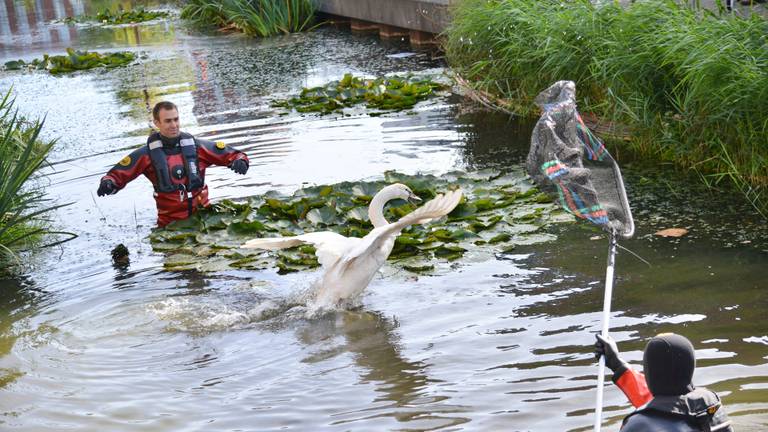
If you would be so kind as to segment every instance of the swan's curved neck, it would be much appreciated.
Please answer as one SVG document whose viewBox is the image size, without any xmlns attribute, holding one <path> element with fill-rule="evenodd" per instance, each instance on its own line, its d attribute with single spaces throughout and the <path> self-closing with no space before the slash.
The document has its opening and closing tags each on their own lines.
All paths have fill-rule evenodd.
<svg viewBox="0 0 768 432">
<path fill-rule="evenodd" d="M 398 190 L 388 187 L 381 190 L 373 197 L 368 210 L 369 218 L 375 229 L 376 228 L 390 224 L 384 217 L 383 213 L 384 205 L 389 201 L 398 197 Z"/>
</svg>

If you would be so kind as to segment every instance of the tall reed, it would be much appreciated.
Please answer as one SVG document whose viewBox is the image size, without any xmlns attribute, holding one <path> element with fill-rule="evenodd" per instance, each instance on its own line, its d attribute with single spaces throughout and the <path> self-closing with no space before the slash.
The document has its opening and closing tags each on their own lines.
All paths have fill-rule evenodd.
<svg viewBox="0 0 768 432">
<path fill-rule="evenodd" d="M 671 161 L 698 171 L 707 182 L 716 183 L 728 179 L 738 187 L 764 216 L 768 215 L 768 65 L 768 21 L 757 15 L 744 17 L 688 7 L 671 0 L 648 0 L 622 6 L 615 2 L 597 6 L 586 0 L 462 0 L 454 10 L 452 26 L 446 31 L 446 52 L 452 66 L 482 89 L 515 101 L 521 114 L 534 114 L 533 98 L 554 81 L 568 79 L 576 82 L 580 109 L 629 127 L 632 135 L 631 146 L 643 155 Z"/>
<path fill-rule="evenodd" d="M 233 28 L 251 36 L 264 37 L 307 30 L 312 25 L 316 8 L 313 0 L 224 0 L 220 1 L 206 0 L 189 0 L 181 11 L 181 17 L 197 24 L 206 25 L 212 25 L 224 28 Z"/>
<path fill-rule="evenodd" d="M 65 205 L 50 205 L 42 190 L 34 186 L 35 174 L 46 161 L 46 157 L 55 142 L 42 143 L 38 138 L 44 122 L 38 121 L 29 123 L 19 117 L 13 107 L 14 103 L 8 91 L 0 102 L 0 273 L 7 273 L 14 263 L 19 263 L 18 253 L 40 245 L 46 235 L 63 235 L 67 240 L 73 238 L 74 234 L 49 230 L 48 212 Z M 62 243 L 56 240 L 53 244 Z"/>
</svg>

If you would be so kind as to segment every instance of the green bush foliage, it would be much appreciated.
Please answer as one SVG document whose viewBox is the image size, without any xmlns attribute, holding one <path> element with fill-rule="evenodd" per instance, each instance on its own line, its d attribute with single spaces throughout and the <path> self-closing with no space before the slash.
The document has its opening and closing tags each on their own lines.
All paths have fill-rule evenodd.
<svg viewBox="0 0 768 432">
<path fill-rule="evenodd" d="M 73 48 L 67 48 L 66 55 L 49 56 L 45 53 L 42 59 L 35 59 L 28 63 L 22 60 L 9 61 L 5 63 L 5 70 L 19 70 L 23 69 L 38 70 L 46 70 L 52 74 L 58 74 L 91 69 L 102 66 L 108 68 L 112 68 L 126 65 L 132 62 L 137 56 L 131 52 L 117 52 L 101 54 L 96 52 L 74 50 Z"/>
<path fill-rule="evenodd" d="M 669 161 L 697 170 L 708 183 L 729 178 L 759 210 L 768 215 L 768 176 L 765 169 L 768 162 L 768 48 L 765 37 L 768 32 L 768 20 L 756 14 L 746 17 L 693 8 L 672 0 L 643 1 L 621 6 L 617 1 L 595 6 L 590 0 L 553 1 L 503 0 L 465 0 L 457 3 L 445 46 L 449 61 L 458 72 L 481 89 L 513 101 L 521 114 L 537 114 L 532 98 L 555 81 L 566 79 L 576 81 L 581 112 L 590 112 L 605 120 L 628 126 L 631 133 L 630 146 L 642 155 Z"/>
<path fill-rule="evenodd" d="M 221 1 L 203 0 L 189 0 L 181 11 L 181 18 L 188 20 L 195 24 L 236 30 L 251 36 L 265 37 L 308 30 L 312 26 L 315 10 L 315 6 L 312 0 L 225 0 Z"/>
<path fill-rule="evenodd" d="M 55 142 L 44 143 L 37 139 L 43 125 L 42 121 L 29 122 L 19 117 L 13 107 L 14 102 L 10 97 L 12 92 L 8 91 L 0 102 L 0 274 L 7 273 L 18 261 L 18 252 L 29 249 L 40 244 L 45 235 L 61 234 L 73 239 L 74 234 L 50 231 L 46 217 L 48 213 L 62 205 L 49 205 L 42 190 L 33 186 L 35 172 L 45 163 L 46 157 Z"/>
</svg>

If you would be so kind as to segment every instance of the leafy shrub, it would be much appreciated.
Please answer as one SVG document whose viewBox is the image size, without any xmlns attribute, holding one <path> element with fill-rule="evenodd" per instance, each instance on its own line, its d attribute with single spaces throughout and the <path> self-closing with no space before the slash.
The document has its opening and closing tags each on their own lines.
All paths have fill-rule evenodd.
<svg viewBox="0 0 768 432">
<path fill-rule="evenodd" d="M 53 210 L 64 205 L 48 205 L 43 190 L 33 187 L 34 174 L 45 163 L 46 157 L 55 142 L 42 143 L 37 139 L 43 125 L 42 121 L 28 122 L 18 116 L 13 109 L 14 102 L 10 97 L 10 90 L 0 102 L 0 263 L 0 273 L 9 271 L 8 263 L 18 259 L 18 252 L 29 249 L 40 244 L 44 236 L 55 234 L 66 235 L 70 240 L 75 234 L 51 231 L 47 228 L 48 222 L 46 215 Z"/>
<path fill-rule="evenodd" d="M 221 1 L 203 0 L 189 0 L 181 12 L 181 17 L 199 25 L 212 25 L 220 28 L 237 30 L 251 36 L 265 37 L 308 30 L 312 24 L 316 8 L 312 0 L 225 0 Z"/>
</svg>

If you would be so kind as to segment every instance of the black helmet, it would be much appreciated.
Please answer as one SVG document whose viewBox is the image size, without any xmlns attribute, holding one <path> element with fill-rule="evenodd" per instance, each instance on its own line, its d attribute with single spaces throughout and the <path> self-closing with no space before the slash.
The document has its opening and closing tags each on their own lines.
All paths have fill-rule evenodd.
<svg viewBox="0 0 768 432">
<path fill-rule="evenodd" d="M 658 335 L 650 340 L 645 348 L 643 360 L 644 366 L 644 372 L 649 389 L 654 396 L 665 395 L 681 395 L 686 394 L 694 389 L 691 381 L 695 367 L 695 353 L 691 342 L 683 336 L 671 333 L 664 333 Z"/>
</svg>

